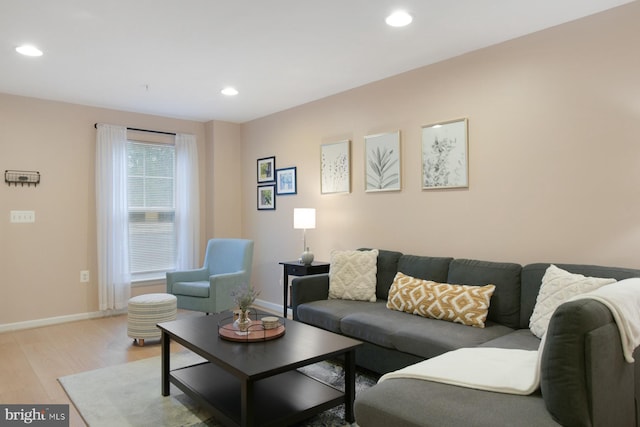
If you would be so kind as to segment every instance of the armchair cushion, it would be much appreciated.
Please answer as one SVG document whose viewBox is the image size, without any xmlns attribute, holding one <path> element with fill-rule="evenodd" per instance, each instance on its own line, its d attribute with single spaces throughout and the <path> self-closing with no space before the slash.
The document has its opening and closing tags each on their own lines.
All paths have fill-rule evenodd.
<svg viewBox="0 0 640 427">
<path fill-rule="evenodd" d="M 209 298 L 210 284 L 208 280 L 205 281 L 181 282 L 173 283 L 173 294 L 205 298 Z"/>
<path fill-rule="evenodd" d="M 203 268 L 196 269 L 179 271 L 166 272 L 167 284 L 167 292 L 173 295 L 173 286 L 175 283 L 182 282 L 207 281 L 209 277 L 209 273 L 207 269 Z"/>
</svg>

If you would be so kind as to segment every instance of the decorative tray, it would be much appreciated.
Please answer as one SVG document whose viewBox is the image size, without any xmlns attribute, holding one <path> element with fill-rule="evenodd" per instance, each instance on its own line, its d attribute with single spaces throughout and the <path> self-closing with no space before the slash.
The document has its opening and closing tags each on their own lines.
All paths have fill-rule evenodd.
<svg viewBox="0 0 640 427">
<path fill-rule="evenodd" d="M 246 331 L 241 331 L 236 321 L 237 316 L 230 316 L 221 320 L 218 325 L 218 334 L 222 339 L 238 342 L 255 342 L 272 340 L 280 337 L 284 335 L 286 330 L 284 318 L 272 316 L 263 317 L 259 319 L 253 313 L 250 317 L 251 323 Z"/>
</svg>

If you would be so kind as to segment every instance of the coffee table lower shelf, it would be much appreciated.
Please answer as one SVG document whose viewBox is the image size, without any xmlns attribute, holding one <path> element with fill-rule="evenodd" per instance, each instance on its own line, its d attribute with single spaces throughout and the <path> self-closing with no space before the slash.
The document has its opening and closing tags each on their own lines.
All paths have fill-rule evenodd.
<svg viewBox="0 0 640 427">
<path fill-rule="evenodd" d="M 279 426 L 297 423 L 316 414 L 346 402 L 343 392 L 294 370 L 273 376 L 258 380 L 253 383 L 254 396 L 251 408 L 255 425 L 264 426 Z M 227 425 L 242 425 L 242 414 L 241 401 L 242 385 L 241 380 L 214 364 L 208 362 L 171 371 L 168 379 L 185 393 L 212 411 L 217 420 Z"/>
</svg>

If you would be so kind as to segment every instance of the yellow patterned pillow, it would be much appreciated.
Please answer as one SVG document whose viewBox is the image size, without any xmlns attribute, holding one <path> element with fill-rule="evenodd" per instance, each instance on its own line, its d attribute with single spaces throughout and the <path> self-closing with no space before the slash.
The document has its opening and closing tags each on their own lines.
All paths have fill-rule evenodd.
<svg viewBox="0 0 640 427">
<path fill-rule="evenodd" d="M 490 284 L 485 286 L 455 285 L 439 283 L 415 278 L 398 272 L 389 291 L 389 296 L 387 302 L 387 308 L 431 318 L 460 323 L 470 326 L 484 328 L 491 297 L 495 289 L 495 285 Z"/>
</svg>

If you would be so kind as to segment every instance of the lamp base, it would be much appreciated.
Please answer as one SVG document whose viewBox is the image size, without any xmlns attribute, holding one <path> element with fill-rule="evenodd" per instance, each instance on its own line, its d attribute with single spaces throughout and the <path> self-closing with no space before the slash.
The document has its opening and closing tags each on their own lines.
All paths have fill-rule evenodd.
<svg viewBox="0 0 640 427">
<path fill-rule="evenodd" d="M 314 258 L 314 254 L 308 250 L 308 247 L 307 250 L 303 252 L 300 258 L 300 262 L 305 265 L 309 265 L 313 262 Z"/>
</svg>

